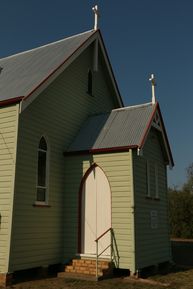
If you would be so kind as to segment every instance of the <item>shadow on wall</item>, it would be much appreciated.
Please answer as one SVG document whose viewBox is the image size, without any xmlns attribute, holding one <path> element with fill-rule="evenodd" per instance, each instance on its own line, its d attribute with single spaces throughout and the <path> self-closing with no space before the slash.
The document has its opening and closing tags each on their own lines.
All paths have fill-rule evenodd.
<svg viewBox="0 0 193 289">
<path fill-rule="evenodd" d="M 79 253 L 80 245 L 79 235 L 80 233 L 80 225 L 81 227 L 79 212 L 81 203 L 80 196 L 80 190 L 81 182 L 84 176 L 84 163 L 89 163 L 90 167 L 93 163 L 93 157 L 89 155 L 84 155 L 78 156 L 65 156 L 65 165 L 64 178 L 65 182 L 64 195 L 64 214 L 63 219 L 64 241 L 63 239 L 64 247 L 64 262 L 67 263 Z"/>
</svg>

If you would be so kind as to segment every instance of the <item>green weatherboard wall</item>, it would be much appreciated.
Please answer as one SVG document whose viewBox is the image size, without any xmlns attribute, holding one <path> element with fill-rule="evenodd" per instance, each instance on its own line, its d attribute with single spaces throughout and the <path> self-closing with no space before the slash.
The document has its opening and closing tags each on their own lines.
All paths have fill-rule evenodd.
<svg viewBox="0 0 193 289">
<path fill-rule="evenodd" d="M 118 250 L 120 258 L 119 268 L 129 268 L 132 272 L 145 267 L 171 260 L 170 243 L 169 239 L 167 195 L 166 166 L 163 156 L 164 154 L 161 139 L 159 134 L 153 128 L 149 134 L 143 152 L 143 156 L 139 156 L 136 150 L 130 150 L 127 152 L 121 152 L 81 156 L 70 156 L 65 158 L 66 167 L 65 172 L 65 181 L 67 190 L 65 194 L 65 209 L 67 220 L 65 229 L 66 235 L 64 246 L 65 256 L 70 258 L 77 253 L 78 211 L 78 194 L 81 180 L 84 174 L 93 163 L 95 163 L 102 168 L 108 179 L 110 184 L 112 197 L 112 227 L 114 231 Z M 149 174 L 150 190 L 150 197 L 147 198 L 147 186 L 146 163 L 148 159 L 150 170 Z M 156 192 L 155 172 L 154 167 L 156 163 L 158 173 L 157 184 L 159 197 L 156 198 L 155 190 Z M 155 210 L 157 215 L 156 226 L 152 228 L 152 211 L 155 215 Z"/>
<path fill-rule="evenodd" d="M 130 268 L 133 272 L 134 254 L 133 228 L 132 187 L 132 167 L 131 162 L 132 156 L 131 151 L 127 152 L 112 153 L 102 154 L 98 154 L 91 156 L 82 156 L 66 157 L 65 160 L 66 165 L 65 174 L 65 181 L 67 190 L 65 194 L 65 209 L 66 217 L 64 247 L 65 256 L 69 257 L 69 258 L 77 253 L 78 235 L 77 236 L 78 228 L 78 194 L 81 180 L 84 174 L 94 162 L 95 163 L 102 168 L 109 181 L 112 197 L 112 225 L 114 232 L 120 258 L 119 263 L 120 268 Z"/>
<path fill-rule="evenodd" d="M 142 157 L 134 153 L 134 157 L 133 166 L 134 170 L 135 206 L 135 221 L 136 255 L 136 268 L 141 268 L 155 264 L 171 260 L 168 220 L 168 210 L 167 187 L 166 165 L 163 157 L 164 153 L 163 149 L 164 147 L 162 141 L 161 143 L 159 133 L 152 129 L 150 132 L 144 148 Z M 147 198 L 147 179 L 146 172 L 147 168 L 146 165 L 148 159 L 149 166 L 149 174 L 150 196 Z M 155 165 L 157 166 L 158 174 L 157 182 L 159 198 L 156 198 Z M 155 221 L 155 225 L 151 223 Z"/>
<path fill-rule="evenodd" d="M 11 253 L 9 271 L 13 271 L 23 269 L 62 262 L 65 258 L 63 248 L 63 241 L 66 237 L 67 225 L 66 204 L 63 200 L 67 189 L 64 174 L 67 165 L 64 159 L 63 153 L 68 147 L 89 114 L 108 111 L 119 106 L 110 87 L 109 79 L 106 73 L 102 56 L 100 59 L 98 72 L 94 73 L 93 86 L 93 96 L 87 95 L 87 79 L 88 69 L 93 66 L 93 46 L 91 45 L 31 104 L 21 113 L 19 123 L 16 180 L 13 219 L 13 229 L 11 239 Z M 44 208 L 38 208 L 33 206 L 36 199 L 37 163 L 38 154 L 37 151 L 39 140 L 43 134 L 47 140 L 49 153 L 49 182 L 48 203 L 50 207 Z M 75 216 L 69 221 L 73 224 L 75 221 Z"/>
<path fill-rule="evenodd" d="M 0 108 L 0 273 L 8 272 L 8 265 L 10 246 L 10 236 L 12 220 L 12 211 L 13 201 L 14 185 L 15 173 L 16 153 L 17 133 L 18 117 L 19 105 L 15 105 L 3 108 Z"/>
<path fill-rule="evenodd" d="M 93 73 L 93 97 L 87 93 L 87 77 L 89 69 L 93 67 L 93 46 L 91 45 L 51 84 L 23 111 L 19 115 L 19 105 L 12 106 L 0 109 L 0 127 L 1 131 L 0 140 L 0 212 L 1 216 L 0 253 L 0 272 L 8 272 L 63 262 L 75 256 L 78 249 L 78 194 L 81 181 L 85 173 L 94 162 L 102 168 L 110 183 L 112 198 L 112 224 L 120 258 L 118 267 L 130 269 L 134 273 L 136 269 L 170 260 L 170 248 L 167 221 L 167 192 L 166 169 L 163 147 L 159 133 L 152 129 L 147 139 L 143 152 L 143 156 L 138 156 L 136 150 L 80 156 L 64 156 L 62 152 L 66 151 L 87 117 L 91 114 L 109 111 L 119 106 L 112 88 L 101 54 L 99 49 L 99 71 Z M 39 141 L 42 136 L 46 138 L 48 146 L 49 162 L 48 207 L 41 208 L 33 206 L 36 198 L 38 149 Z M 147 159 L 150 167 L 149 182 L 151 195 L 147 199 Z M 156 183 L 154 165 L 156 163 L 159 177 L 157 181 L 159 196 L 159 200 L 155 198 Z M 151 217 L 152 211 L 157 212 L 157 228 L 152 228 Z"/>
</svg>

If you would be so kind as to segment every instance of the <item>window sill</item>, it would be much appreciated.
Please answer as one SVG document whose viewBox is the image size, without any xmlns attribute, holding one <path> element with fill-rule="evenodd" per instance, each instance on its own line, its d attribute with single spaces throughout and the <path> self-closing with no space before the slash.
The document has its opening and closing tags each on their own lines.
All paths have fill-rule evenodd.
<svg viewBox="0 0 193 289">
<path fill-rule="evenodd" d="M 161 201 L 160 200 L 160 199 L 161 198 L 157 197 L 146 196 L 145 198 L 149 200 Z"/>
<path fill-rule="evenodd" d="M 91 93 L 87 91 L 86 93 L 90 96 L 93 97 L 95 96 Z"/>
<path fill-rule="evenodd" d="M 43 204 L 42 202 L 42 204 L 38 203 L 35 203 L 31 206 L 35 207 L 44 208 L 50 208 L 51 206 L 47 204 Z"/>
<path fill-rule="evenodd" d="M 153 197 L 149 196 L 146 196 L 146 199 L 153 200 Z"/>
</svg>

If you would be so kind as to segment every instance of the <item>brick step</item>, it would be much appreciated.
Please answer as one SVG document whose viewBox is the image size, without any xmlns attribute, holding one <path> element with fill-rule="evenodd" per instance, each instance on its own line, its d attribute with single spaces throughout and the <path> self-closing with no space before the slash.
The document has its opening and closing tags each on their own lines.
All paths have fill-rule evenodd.
<svg viewBox="0 0 193 289">
<path fill-rule="evenodd" d="M 73 260 L 72 261 L 72 266 L 77 267 L 85 267 L 96 268 L 96 261 L 94 260 L 79 260 L 75 259 Z M 98 261 L 98 268 L 101 269 L 108 269 L 110 265 L 109 266 L 110 262 L 108 261 Z"/>
<path fill-rule="evenodd" d="M 86 259 L 73 259 L 69 265 L 65 266 L 64 271 L 64 273 L 73 274 L 96 276 L 96 260 Z M 101 277 L 107 276 L 112 274 L 114 266 L 112 262 L 110 261 L 99 260 L 98 263 L 98 276 Z M 59 273 L 60 277 L 64 275 Z"/>
</svg>

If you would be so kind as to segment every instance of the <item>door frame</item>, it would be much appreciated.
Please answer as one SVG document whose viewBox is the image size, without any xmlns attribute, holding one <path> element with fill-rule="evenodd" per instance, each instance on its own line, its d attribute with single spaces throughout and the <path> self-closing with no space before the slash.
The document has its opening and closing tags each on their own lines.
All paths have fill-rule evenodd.
<svg viewBox="0 0 193 289">
<path fill-rule="evenodd" d="M 111 227 L 112 225 L 112 192 L 111 188 L 110 183 L 106 174 L 102 168 L 98 165 L 95 163 L 93 163 L 87 170 L 81 180 L 81 181 L 79 189 L 78 198 L 78 248 L 77 253 L 79 254 L 83 253 L 81 252 L 82 232 L 82 197 L 84 185 L 86 180 L 91 172 L 94 168 L 99 167 L 103 172 L 106 177 L 109 184 L 110 189 L 111 205 L 110 203 L 111 209 Z"/>
</svg>

